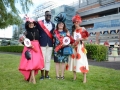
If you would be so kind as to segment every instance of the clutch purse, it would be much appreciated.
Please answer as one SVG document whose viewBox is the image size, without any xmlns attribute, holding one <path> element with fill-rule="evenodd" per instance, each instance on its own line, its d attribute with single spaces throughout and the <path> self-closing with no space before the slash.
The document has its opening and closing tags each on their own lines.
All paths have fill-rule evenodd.
<svg viewBox="0 0 120 90">
<path fill-rule="evenodd" d="M 68 47 L 64 47 L 63 50 L 63 55 L 69 55 L 73 54 L 73 51 L 71 46 L 66 46 Z"/>
<path fill-rule="evenodd" d="M 25 53 L 25 58 L 28 60 L 32 59 L 31 58 L 31 54 L 29 50 L 26 50 Z"/>
</svg>

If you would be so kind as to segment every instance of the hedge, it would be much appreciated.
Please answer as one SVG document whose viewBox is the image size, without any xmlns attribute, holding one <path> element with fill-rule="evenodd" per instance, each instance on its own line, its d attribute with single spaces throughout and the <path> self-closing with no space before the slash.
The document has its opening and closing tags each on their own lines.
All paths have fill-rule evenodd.
<svg viewBox="0 0 120 90">
<path fill-rule="evenodd" d="M 85 44 L 87 51 L 87 56 L 90 60 L 91 59 L 98 61 L 105 61 L 107 56 L 107 48 L 103 45 L 97 45 L 91 44 L 87 44 L 86 46 Z"/>
<path fill-rule="evenodd" d="M 24 46 L 0 46 L 0 51 L 7 52 L 11 52 L 22 53 L 23 47 Z"/>
<path fill-rule="evenodd" d="M 103 45 L 98 45 L 90 44 L 86 44 L 85 46 L 87 50 L 87 55 L 88 59 L 90 59 L 98 61 L 102 61 L 106 60 L 107 53 L 105 52 L 107 52 L 107 48 Z M 23 49 L 23 46 L 0 46 L 0 51 L 7 52 L 14 52 L 21 53 Z"/>
</svg>

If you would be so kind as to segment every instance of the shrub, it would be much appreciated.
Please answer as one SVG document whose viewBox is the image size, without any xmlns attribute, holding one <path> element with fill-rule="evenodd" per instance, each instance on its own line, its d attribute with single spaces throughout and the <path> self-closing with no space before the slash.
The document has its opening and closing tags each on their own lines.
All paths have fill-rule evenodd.
<svg viewBox="0 0 120 90">
<path fill-rule="evenodd" d="M 87 55 L 88 59 L 94 59 L 92 60 L 102 61 L 106 60 L 106 55 L 107 57 L 106 53 L 107 55 L 106 51 L 107 53 L 107 48 L 103 45 L 99 45 L 89 44 L 84 45 L 86 46 L 87 51 Z"/>
<path fill-rule="evenodd" d="M 94 59 L 92 60 L 102 61 L 106 60 L 106 58 L 107 54 L 106 56 L 107 48 L 103 45 L 99 45 L 89 44 L 84 45 L 86 46 L 87 51 L 87 55 L 88 59 Z M 9 52 L 14 52 L 21 53 L 23 49 L 23 46 L 0 46 L 0 51 Z"/>
<path fill-rule="evenodd" d="M 0 46 L 0 51 L 7 52 L 14 52 L 21 53 L 23 49 L 23 46 Z"/>
</svg>

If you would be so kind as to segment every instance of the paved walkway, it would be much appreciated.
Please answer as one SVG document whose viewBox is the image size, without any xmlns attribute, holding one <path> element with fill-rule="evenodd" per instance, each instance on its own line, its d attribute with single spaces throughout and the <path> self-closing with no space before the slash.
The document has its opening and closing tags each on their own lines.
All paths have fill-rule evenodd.
<svg viewBox="0 0 120 90">
<path fill-rule="evenodd" d="M 91 65 L 103 67 L 110 68 L 118 70 L 120 70 L 120 56 L 119 56 L 114 60 L 115 59 L 111 56 L 110 55 L 108 59 L 110 60 L 106 61 L 103 61 L 99 62 L 92 60 L 88 60 L 89 65 Z M 17 53 L 7 52 L 0 52 L 1 53 L 8 54 L 21 55 L 21 53 Z"/>
</svg>

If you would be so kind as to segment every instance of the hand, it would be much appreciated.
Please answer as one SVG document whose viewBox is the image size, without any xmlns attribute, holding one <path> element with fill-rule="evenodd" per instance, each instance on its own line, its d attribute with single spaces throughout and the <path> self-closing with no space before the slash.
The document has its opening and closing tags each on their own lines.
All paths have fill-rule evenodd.
<svg viewBox="0 0 120 90">
<path fill-rule="evenodd" d="M 67 45 L 63 44 L 62 43 L 62 47 L 65 47 Z"/>
<path fill-rule="evenodd" d="M 29 45 L 29 48 L 33 48 L 32 44 L 30 47 Z"/>
<path fill-rule="evenodd" d="M 66 35 L 69 36 L 70 36 L 69 30 Z"/>
</svg>

